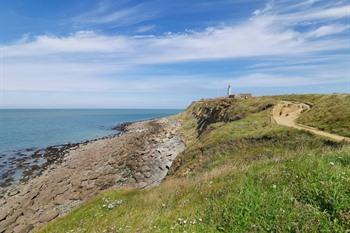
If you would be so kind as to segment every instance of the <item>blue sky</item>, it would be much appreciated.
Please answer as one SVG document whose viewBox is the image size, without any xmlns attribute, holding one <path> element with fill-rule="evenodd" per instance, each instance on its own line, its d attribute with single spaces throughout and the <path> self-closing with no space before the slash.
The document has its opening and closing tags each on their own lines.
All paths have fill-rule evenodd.
<svg viewBox="0 0 350 233">
<path fill-rule="evenodd" d="M 234 92 L 250 92 L 256 95 L 268 95 L 290 93 L 317 93 L 350 92 L 350 0 L 274 0 L 151 0 L 145 1 L 121 0 L 117 1 L 107 0 L 30 0 L 0 0 L 0 108 L 183 108 L 196 99 L 225 95 L 226 85 L 231 84 Z"/>
</svg>

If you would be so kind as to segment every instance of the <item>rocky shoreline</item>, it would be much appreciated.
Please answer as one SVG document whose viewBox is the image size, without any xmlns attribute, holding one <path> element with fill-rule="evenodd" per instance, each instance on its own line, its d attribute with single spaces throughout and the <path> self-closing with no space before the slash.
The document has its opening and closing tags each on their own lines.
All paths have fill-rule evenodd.
<svg viewBox="0 0 350 233">
<path fill-rule="evenodd" d="M 45 148 L 29 148 L 22 150 L 14 151 L 14 156 L 10 157 L 9 162 L 10 166 L 8 168 L 5 172 L 1 174 L 0 185 L 0 194 L 3 189 L 10 186 L 17 182 L 19 183 L 27 181 L 37 176 L 42 174 L 49 166 L 53 164 L 57 164 L 61 163 L 65 155 L 71 150 L 77 149 L 79 147 L 95 141 L 100 140 L 111 138 L 119 136 L 126 131 L 126 127 L 133 122 L 124 122 L 112 128 L 116 132 L 110 135 L 80 142 L 76 143 L 69 143 L 58 145 L 49 146 Z M 20 170 L 21 175 L 14 180 L 14 175 Z"/>
<path fill-rule="evenodd" d="M 0 233 L 26 233 L 68 212 L 101 191 L 111 187 L 120 188 L 144 188 L 159 184 L 166 175 L 176 156 L 184 150 L 185 146 L 178 134 L 179 122 L 166 118 L 123 124 L 117 129 L 125 131 L 117 136 L 109 137 L 78 144 L 72 144 L 57 148 L 51 148 L 44 153 L 50 162 L 30 174 L 27 179 L 23 179 L 19 184 L 0 189 Z"/>
</svg>

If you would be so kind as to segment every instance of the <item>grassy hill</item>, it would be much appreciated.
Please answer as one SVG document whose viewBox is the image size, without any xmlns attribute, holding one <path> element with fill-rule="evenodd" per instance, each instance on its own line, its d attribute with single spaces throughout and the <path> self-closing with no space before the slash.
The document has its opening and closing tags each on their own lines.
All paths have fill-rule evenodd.
<svg viewBox="0 0 350 233">
<path fill-rule="evenodd" d="M 319 95 L 315 94 L 313 95 L 302 95 L 284 96 L 285 99 L 293 100 L 301 102 L 309 103 L 312 107 L 310 111 L 302 115 L 298 120 L 298 122 L 304 124 L 329 132 L 337 134 L 343 136 L 350 137 L 350 94 L 324 95 Z"/>
<path fill-rule="evenodd" d="M 177 158 L 167 178 L 160 186 L 145 190 L 108 190 L 64 217 L 56 220 L 43 228 L 38 232 L 203 232 L 344 232 L 350 228 L 350 146 L 344 143 L 338 143 L 312 135 L 306 132 L 278 126 L 271 121 L 271 107 L 281 99 L 296 100 L 311 103 L 313 108 L 300 118 L 300 122 L 347 136 L 350 119 L 349 95 L 295 95 L 291 96 L 263 97 L 246 100 L 223 99 L 209 100 L 195 102 L 184 112 L 176 117 L 184 123 L 181 132 L 188 148 Z M 115 208 L 109 209 L 107 205 L 112 202 L 119 203 Z"/>
</svg>

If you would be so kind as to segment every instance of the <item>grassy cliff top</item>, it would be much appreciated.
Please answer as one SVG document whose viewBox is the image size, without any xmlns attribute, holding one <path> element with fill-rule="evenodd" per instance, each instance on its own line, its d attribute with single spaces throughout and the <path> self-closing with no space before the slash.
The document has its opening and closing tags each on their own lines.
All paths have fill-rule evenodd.
<svg viewBox="0 0 350 233">
<path fill-rule="evenodd" d="M 290 96 L 289 99 L 301 102 L 309 103 L 312 107 L 310 111 L 305 113 L 299 118 L 298 122 L 307 125 L 329 132 L 337 134 L 348 137 L 350 137 L 350 94 L 335 94 L 333 95 L 300 95 Z"/>
<path fill-rule="evenodd" d="M 271 108 L 280 100 L 285 99 L 306 102 L 312 105 L 312 109 L 300 118 L 301 123 L 347 136 L 350 119 L 349 110 L 349 95 L 294 95 L 290 96 L 261 97 L 246 100 L 224 99 L 206 100 L 193 103 L 188 109 L 177 117 L 183 123 L 180 132 L 188 148 L 176 160 L 167 178 L 160 186 L 145 190 L 107 190 L 64 217 L 56 220 L 43 228 L 38 232 L 203 232 L 345 232 L 350 226 L 350 145 L 343 143 L 338 143 L 318 137 L 306 132 L 280 126 L 271 121 Z M 106 208 L 106 203 L 119 203 L 114 209 Z"/>
</svg>

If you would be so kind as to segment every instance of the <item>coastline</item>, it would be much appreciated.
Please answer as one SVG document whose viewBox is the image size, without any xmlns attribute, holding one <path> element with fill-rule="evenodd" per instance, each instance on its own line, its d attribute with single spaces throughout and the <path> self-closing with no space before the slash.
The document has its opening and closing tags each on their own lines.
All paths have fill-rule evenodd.
<svg viewBox="0 0 350 233">
<path fill-rule="evenodd" d="M 88 140 L 84 140 L 80 142 L 76 142 L 72 143 L 70 142 L 62 144 L 48 146 L 44 148 L 28 148 L 21 150 L 13 151 L 13 155 L 20 155 L 20 157 L 13 156 L 8 160 L 13 167 L 9 169 L 2 175 L 0 183 L 0 194 L 1 190 L 9 188 L 10 186 L 19 184 L 27 181 L 39 175 L 46 170 L 48 166 L 52 165 L 53 163 L 58 164 L 61 162 L 65 155 L 69 153 L 70 151 L 78 148 L 79 147 L 95 141 L 116 137 L 120 136 L 126 129 L 125 125 L 126 126 L 131 124 L 134 122 L 124 122 L 112 128 L 113 131 L 118 131 L 114 133 L 109 135 Z M 22 174 L 16 180 L 13 176 L 20 170 Z"/>
<path fill-rule="evenodd" d="M 71 144 L 58 151 L 58 155 L 52 161 L 28 179 L 3 189 L 0 195 L 0 232 L 28 232 L 48 222 L 57 217 L 65 214 L 99 192 L 109 188 L 146 188 L 159 184 L 166 175 L 175 157 L 184 150 L 185 146 L 178 134 L 179 123 L 168 117 L 156 119 L 125 123 L 119 126 L 120 133 L 115 135 L 76 144 Z"/>
</svg>

